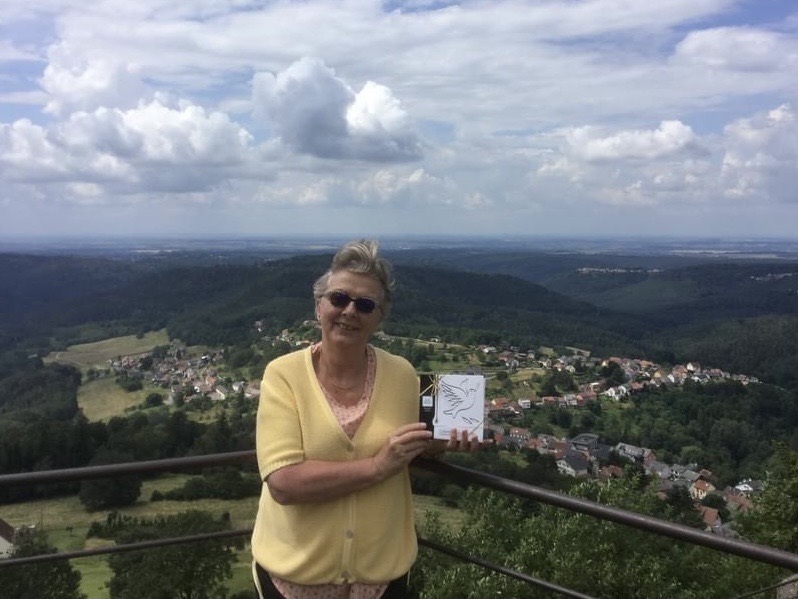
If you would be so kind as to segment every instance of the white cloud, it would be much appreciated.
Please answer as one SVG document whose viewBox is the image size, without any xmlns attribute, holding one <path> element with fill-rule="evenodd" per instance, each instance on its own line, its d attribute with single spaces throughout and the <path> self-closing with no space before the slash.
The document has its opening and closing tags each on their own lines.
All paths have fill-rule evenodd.
<svg viewBox="0 0 798 599">
<path fill-rule="evenodd" d="M 368 81 L 357 94 L 328 67 L 320 60 L 306 57 L 296 62 L 279 74 L 259 73 L 253 77 L 253 102 L 256 114 L 267 119 L 273 124 L 285 143 L 294 150 L 323 158 L 355 159 L 371 161 L 402 161 L 420 158 L 419 144 L 411 127 L 408 115 L 387 87 Z"/>
<path fill-rule="evenodd" d="M 585 127 L 563 131 L 560 152 L 550 153 L 536 169 L 531 179 L 533 183 L 562 182 L 574 196 L 581 196 L 584 202 L 597 201 L 619 206 L 657 206 L 680 205 L 687 209 L 692 204 L 711 204 L 723 200 L 747 200 L 761 206 L 776 202 L 797 202 L 795 191 L 798 186 L 798 120 L 790 104 L 785 104 L 771 110 L 732 122 L 725 129 L 723 135 L 698 136 L 688 127 L 679 122 L 664 123 L 656 130 L 627 130 L 609 134 L 599 133 L 597 128 Z"/>
<path fill-rule="evenodd" d="M 798 40 L 778 32 L 761 30 L 745 27 L 725 27 L 691 32 L 677 45 L 674 55 L 675 60 L 715 69 L 748 72 L 770 72 L 798 67 Z"/>
<path fill-rule="evenodd" d="M 20 48 L 8 40 L 0 40 L 0 62 L 5 61 L 30 61 L 37 62 L 42 60 L 41 57 L 25 49 Z"/>
<path fill-rule="evenodd" d="M 697 149 L 697 140 L 691 128 L 679 121 L 663 121 L 657 130 L 641 130 L 625 131 L 609 136 L 603 136 L 593 127 L 583 127 L 570 130 L 565 134 L 572 153 L 588 161 L 611 161 L 621 159 L 653 160 L 684 151 Z"/>
<path fill-rule="evenodd" d="M 82 184 L 107 184 L 114 192 L 127 194 L 150 190 L 185 192 L 211 188 L 225 177 L 244 174 L 253 155 L 251 136 L 222 113 L 206 113 L 203 108 L 187 104 L 172 109 L 155 101 L 127 111 L 116 109 L 100 108 L 92 112 L 79 112 L 72 114 L 68 121 L 45 128 L 24 120 L 0 127 L 0 172 L 10 180 L 32 182 L 59 181 L 73 185 L 72 189 L 86 189 Z"/>
<path fill-rule="evenodd" d="M 41 79 L 41 87 L 51 96 L 44 111 L 60 117 L 75 111 L 90 110 L 103 106 L 111 106 L 124 108 L 134 106 L 145 94 L 146 90 L 134 66 L 122 64 L 111 57 L 86 59 L 73 49 L 69 43 L 65 42 L 51 48 L 48 64 Z"/>
<path fill-rule="evenodd" d="M 393 169 L 379 169 L 372 173 L 357 185 L 357 196 L 361 203 L 387 203 L 396 202 L 403 203 L 425 201 L 429 199 L 435 194 L 440 193 L 447 183 L 431 175 L 419 167 L 410 171 Z M 443 199 L 440 195 L 438 202 Z"/>
<path fill-rule="evenodd" d="M 45 104 L 47 100 L 47 95 L 40 91 L 32 90 L 34 91 L 24 91 L 0 93 L 0 104 L 22 104 L 39 106 Z"/>
<path fill-rule="evenodd" d="M 767 112 L 733 122 L 725 128 L 724 135 L 725 152 L 722 162 L 721 176 L 725 197 L 768 202 L 773 200 L 794 203 L 798 202 L 798 147 L 798 120 L 792 107 L 785 104 Z"/>
<path fill-rule="evenodd" d="M 717 167 L 712 168 L 713 140 L 699 138 L 690 127 L 678 121 L 665 121 L 655 130 L 623 130 L 612 132 L 600 127 L 583 127 L 565 130 L 558 133 L 562 140 L 557 151 L 542 155 L 540 163 L 530 178 L 533 183 L 556 186 L 583 204 L 598 203 L 630 207 L 684 205 L 698 201 L 702 195 L 711 194 L 717 178 Z"/>
</svg>

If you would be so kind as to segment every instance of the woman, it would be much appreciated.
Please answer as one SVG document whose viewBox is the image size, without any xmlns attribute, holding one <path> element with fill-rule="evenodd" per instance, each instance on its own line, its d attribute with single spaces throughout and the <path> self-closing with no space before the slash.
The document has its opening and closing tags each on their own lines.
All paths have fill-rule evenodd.
<svg viewBox="0 0 798 599">
<path fill-rule="evenodd" d="M 393 285 L 390 264 L 378 255 L 374 240 L 348 243 L 334 256 L 331 268 L 314 283 L 316 315 L 321 327 L 322 342 L 272 361 L 265 370 L 258 409 L 256 439 L 259 468 L 264 483 L 252 539 L 254 577 L 261 597 L 293 599 L 338 597 L 356 599 L 396 598 L 405 596 L 408 572 L 417 554 L 408 464 L 419 455 L 432 449 L 432 435 L 418 419 L 418 381 L 413 367 L 404 359 L 369 345 L 370 337 L 390 311 Z M 455 435 L 446 447 L 456 450 L 476 447 L 465 435 L 459 440 Z"/>
</svg>

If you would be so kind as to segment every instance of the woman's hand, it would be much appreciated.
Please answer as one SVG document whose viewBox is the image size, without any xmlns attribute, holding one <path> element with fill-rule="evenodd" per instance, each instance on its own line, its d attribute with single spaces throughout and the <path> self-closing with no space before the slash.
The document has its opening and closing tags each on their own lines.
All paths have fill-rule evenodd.
<svg viewBox="0 0 798 599">
<path fill-rule="evenodd" d="M 374 465 L 381 480 L 387 479 L 400 471 L 414 459 L 431 446 L 432 432 L 427 430 L 425 423 L 417 422 L 402 426 L 394 431 L 380 450 L 373 458 Z"/>
<path fill-rule="evenodd" d="M 469 438 L 469 433 L 466 429 L 459 433 L 458 430 L 453 428 L 450 433 L 450 437 L 446 445 L 446 450 L 451 451 L 462 451 L 475 452 L 481 445 L 478 436 L 474 435 Z"/>
<path fill-rule="evenodd" d="M 468 431 L 464 430 L 460 432 L 456 429 L 452 429 L 448 440 L 434 440 L 426 450 L 421 455 L 426 458 L 432 458 L 446 451 L 459 451 L 474 452 L 483 447 L 491 446 L 493 442 L 492 438 L 480 442 L 478 436 L 474 435 L 469 438 Z"/>
</svg>

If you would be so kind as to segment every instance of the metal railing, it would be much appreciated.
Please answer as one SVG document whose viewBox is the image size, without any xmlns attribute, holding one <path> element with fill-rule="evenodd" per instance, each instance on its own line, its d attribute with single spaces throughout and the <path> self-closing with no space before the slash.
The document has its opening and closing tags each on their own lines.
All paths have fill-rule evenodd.
<svg viewBox="0 0 798 599">
<path fill-rule="evenodd" d="M 418 459 L 413 466 L 466 483 L 474 484 L 634 528 L 798 572 L 798 554 L 741 540 L 724 537 L 671 522 L 515 481 L 437 460 Z M 53 483 L 136 474 L 145 474 L 180 471 L 209 467 L 254 463 L 257 457 L 254 450 L 217 454 L 65 469 L 0 475 L 0 487 Z M 159 539 L 121 545 L 0 560 L 0 568 L 153 548 L 162 546 L 250 535 L 252 529 L 238 529 L 167 539 Z M 594 599 L 588 595 L 543 581 L 420 537 L 418 544 L 490 570 L 563 595 L 580 599 Z"/>
</svg>

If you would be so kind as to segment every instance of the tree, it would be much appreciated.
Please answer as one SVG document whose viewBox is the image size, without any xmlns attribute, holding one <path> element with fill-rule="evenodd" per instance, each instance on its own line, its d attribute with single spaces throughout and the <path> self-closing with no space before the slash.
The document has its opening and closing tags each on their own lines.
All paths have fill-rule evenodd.
<svg viewBox="0 0 798 599">
<path fill-rule="evenodd" d="M 600 374 L 605 380 L 605 385 L 608 387 L 619 385 L 626 382 L 626 376 L 620 365 L 615 362 L 609 362 L 606 366 L 601 369 Z"/>
<path fill-rule="evenodd" d="M 49 562 L 11 567 L 0 568 L 0 587 L 4 599 L 29 599 L 33 597 L 44 597 L 58 599 L 83 599 L 87 597 L 80 592 L 81 575 L 66 559 Z M 17 558 L 56 553 L 57 549 L 48 543 L 43 530 L 23 528 L 16 532 L 15 545 L 11 558 Z"/>
<path fill-rule="evenodd" d="M 798 486 L 798 453 L 782 443 L 778 443 L 769 464 L 764 489 L 755 502 L 751 513 L 742 515 L 737 519 L 743 534 L 756 542 L 793 552 L 798 552 Z"/>
<path fill-rule="evenodd" d="M 220 584 L 232 576 L 232 564 L 237 560 L 232 548 L 233 540 L 221 539 L 189 544 L 171 546 L 143 551 L 130 551 L 109 556 L 108 561 L 113 573 L 109 583 L 111 599 L 138 599 L 142 597 L 153 599 L 201 599 L 226 596 L 226 590 Z M 193 510 L 171 516 L 136 522 L 118 534 L 115 539 L 118 544 L 212 532 L 230 529 L 229 515 L 216 520 L 207 512 Z"/>
<path fill-rule="evenodd" d="M 727 597 L 765 586 L 778 578 L 775 568 L 647 533 L 549 505 L 535 504 L 484 490 L 468 490 L 459 504 L 467 516 L 456 532 L 450 529 L 434 514 L 423 524 L 422 536 L 468 553 L 522 572 L 539 579 L 598 597 L 621 597 L 633 599 L 669 599 L 673 597 Z M 428 555 L 425 550 L 424 557 L 416 562 L 411 579 L 412 588 L 421 598 L 494 597 L 541 598 L 551 596 L 546 591 L 437 554 Z M 668 516 L 669 506 L 657 498 L 655 490 L 642 487 L 646 480 L 633 473 L 603 485 L 593 481 L 580 483 L 568 491 L 571 495 L 658 517 Z"/>
<path fill-rule="evenodd" d="M 552 376 L 548 376 L 545 380 L 541 388 L 540 394 L 543 396 L 559 396 L 560 394 L 556 387 L 556 384 Z"/>
<path fill-rule="evenodd" d="M 113 477 L 85 480 L 81 483 L 79 495 L 80 501 L 88 511 L 117 508 L 133 504 L 138 499 L 141 489 L 141 477 L 137 475 L 126 475 Z M 97 465 L 128 462 L 134 460 L 130 455 L 105 449 L 97 452 L 91 463 Z"/>
<path fill-rule="evenodd" d="M 157 392 L 153 392 L 148 394 L 145 400 L 145 407 L 157 407 L 163 405 L 164 401 L 163 395 Z"/>
</svg>

